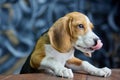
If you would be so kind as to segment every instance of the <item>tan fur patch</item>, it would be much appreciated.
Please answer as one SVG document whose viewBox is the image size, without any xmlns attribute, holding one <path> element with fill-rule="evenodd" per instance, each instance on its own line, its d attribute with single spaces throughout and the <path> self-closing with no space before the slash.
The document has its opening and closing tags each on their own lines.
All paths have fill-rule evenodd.
<svg viewBox="0 0 120 80">
<path fill-rule="evenodd" d="M 30 63 L 31 67 L 36 68 L 38 68 L 40 65 L 40 63 L 45 56 L 45 44 L 50 44 L 48 35 L 46 34 L 44 34 L 38 41 L 32 54 L 31 57 Z"/>
<path fill-rule="evenodd" d="M 73 64 L 79 66 L 80 66 L 82 62 L 83 61 L 75 57 L 73 58 L 68 60 L 67 63 L 68 64 Z"/>
</svg>

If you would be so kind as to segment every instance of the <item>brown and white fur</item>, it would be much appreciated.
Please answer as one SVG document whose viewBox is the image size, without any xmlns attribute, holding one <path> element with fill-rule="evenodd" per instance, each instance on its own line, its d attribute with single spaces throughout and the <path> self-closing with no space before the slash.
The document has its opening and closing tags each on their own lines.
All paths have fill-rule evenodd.
<svg viewBox="0 0 120 80">
<path fill-rule="evenodd" d="M 81 13 L 77 12 L 72 12 L 57 20 L 48 31 L 47 33 L 40 37 L 37 43 L 33 52 L 30 57 L 30 62 L 29 60 L 30 65 L 33 69 L 37 69 L 38 71 L 41 69 L 51 70 L 55 75 L 69 78 L 73 78 L 74 76 L 72 70 L 79 71 L 84 71 L 92 75 L 101 76 L 107 77 L 111 75 L 111 71 L 110 69 L 106 67 L 102 68 L 98 68 L 92 65 L 86 61 L 81 60 L 75 57 L 74 56 L 74 52 L 75 48 L 81 51 L 86 55 L 90 57 L 91 57 L 91 53 L 101 48 L 102 47 L 102 43 L 98 36 L 92 31 L 93 27 L 93 26 L 88 17 Z"/>
</svg>

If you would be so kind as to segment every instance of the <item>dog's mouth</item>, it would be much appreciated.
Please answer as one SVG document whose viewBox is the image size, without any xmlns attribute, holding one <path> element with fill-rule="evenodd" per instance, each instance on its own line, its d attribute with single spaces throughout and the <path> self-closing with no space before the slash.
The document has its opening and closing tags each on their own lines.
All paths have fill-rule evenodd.
<svg viewBox="0 0 120 80">
<path fill-rule="evenodd" d="M 76 46 L 87 51 L 92 51 L 95 50 L 91 47 L 83 47 L 79 45 Z"/>
<path fill-rule="evenodd" d="M 85 55 L 91 57 L 92 55 L 90 54 L 96 50 L 98 50 L 103 46 L 103 42 L 102 44 L 101 40 L 98 40 L 96 45 L 89 47 L 83 47 L 80 45 L 78 45 L 76 46 L 82 50 L 82 53 L 83 51 Z"/>
</svg>

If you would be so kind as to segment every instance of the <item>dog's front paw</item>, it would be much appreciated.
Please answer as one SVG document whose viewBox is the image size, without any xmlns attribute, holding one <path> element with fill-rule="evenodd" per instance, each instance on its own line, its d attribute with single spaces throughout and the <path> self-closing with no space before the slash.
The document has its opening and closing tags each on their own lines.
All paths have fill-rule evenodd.
<svg viewBox="0 0 120 80">
<path fill-rule="evenodd" d="M 106 67 L 99 69 L 96 73 L 97 76 L 109 77 L 111 74 L 111 69 L 110 69 Z"/>
<path fill-rule="evenodd" d="M 56 75 L 59 76 L 67 78 L 73 78 L 73 73 L 71 69 L 63 68 L 59 69 L 58 68 L 55 72 Z"/>
<path fill-rule="evenodd" d="M 104 70 L 104 75 L 102 76 L 106 77 L 110 76 L 112 72 L 111 69 L 110 69 L 106 67 L 102 68 L 103 72 Z"/>
</svg>

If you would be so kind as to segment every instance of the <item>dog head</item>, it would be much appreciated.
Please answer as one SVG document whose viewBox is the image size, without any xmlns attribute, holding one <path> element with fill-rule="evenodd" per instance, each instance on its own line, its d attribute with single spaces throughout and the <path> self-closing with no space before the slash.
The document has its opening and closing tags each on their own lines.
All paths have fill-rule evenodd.
<svg viewBox="0 0 120 80">
<path fill-rule="evenodd" d="M 102 43 L 98 36 L 92 31 L 93 27 L 93 25 L 88 18 L 88 17 L 81 13 L 77 12 L 72 12 L 57 20 L 49 30 L 48 34 L 49 36 L 50 42 L 53 47 L 59 51 L 63 53 L 68 51 L 72 49 L 73 48 L 75 48 L 81 51 L 88 56 L 91 57 L 91 53 L 101 48 L 103 44 Z"/>
</svg>

